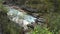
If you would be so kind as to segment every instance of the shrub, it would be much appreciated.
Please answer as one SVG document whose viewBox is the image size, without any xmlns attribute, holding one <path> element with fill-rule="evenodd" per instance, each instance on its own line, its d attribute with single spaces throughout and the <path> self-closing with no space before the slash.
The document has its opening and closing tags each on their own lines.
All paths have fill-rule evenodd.
<svg viewBox="0 0 60 34">
<path fill-rule="evenodd" d="M 53 33 L 49 31 L 48 28 L 39 26 L 40 25 L 37 25 L 34 30 L 35 31 L 31 31 L 30 34 L 51 34 Z"/>
</svg>

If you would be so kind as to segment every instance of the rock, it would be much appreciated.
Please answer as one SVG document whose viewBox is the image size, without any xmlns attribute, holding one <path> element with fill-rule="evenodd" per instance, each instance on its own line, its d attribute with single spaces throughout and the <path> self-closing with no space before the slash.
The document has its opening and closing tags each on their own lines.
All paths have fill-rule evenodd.
<svg viewBox="0 0 60 34">
<path fill-rule="evenodd" d="M 37 18 L 39 15 L 38 13 L 32 13 L 32 17 L 33 16 Z"/>
<path fill-rule="evenodd" d="M 22 5 L 24 6 L 20 6 L 20 8 L 26 11 L 33 13 L 37 13 L 39 11 L 36 9 L 34 9 L 30 7 L 26 6 Z"/>
<path fill-rule="evenodd" d="M 45 19 L 43 18 L 38 18 L 36 21 L 37 24 L 45 23 Z"/>
</svg>

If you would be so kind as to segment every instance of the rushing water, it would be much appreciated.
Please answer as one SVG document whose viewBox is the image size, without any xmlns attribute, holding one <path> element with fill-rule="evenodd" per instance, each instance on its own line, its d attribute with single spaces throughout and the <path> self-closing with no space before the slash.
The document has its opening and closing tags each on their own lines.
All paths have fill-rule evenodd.
<svg viewBox="0 0 60 34">
<path fill-rule="evenodd" d="M 23 29 L 27 29 L 27 25 L 30 24 L 35 23 L 36 18 L 30 15 L 29 15 L 26 13 L 22 11 L 17 10 L 13 8 L 8 7 L 10 8 L 9 9 L 7 13 L 9 19 L 14 22 L 19 24 L 21 26 L 25 28 Z"/>
<path fill-rule="evenodd" d="M 10 20 L 18 24 L 22 27 L 24 27 L 24 30 L 28 29 L 27 25 L 34 24 L 35 24 L 35 22 L 39 24 L 42 23 L 44 23 L 46 21 L 42 18 L 38 18 L 38 19 L 32 16 L 21 10 L 14 9 L 13 7 L 7 7 L 8 9 L 7 15 Z"/>
</svg>

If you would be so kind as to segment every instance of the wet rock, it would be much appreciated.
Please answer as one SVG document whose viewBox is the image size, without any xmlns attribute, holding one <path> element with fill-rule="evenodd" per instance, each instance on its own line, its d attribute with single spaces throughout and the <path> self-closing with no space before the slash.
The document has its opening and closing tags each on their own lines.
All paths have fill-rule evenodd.
<svg viewBox="0 0 60 34">
<path fill-rule="evenodd" d="M 34 9 L 30 7 L 24 5 L 19 7 L 22 9 L 33 13 L 37 13 L 39 11 L 36 9 Z"/>
<path fill-rule="evenodd" d="M 46 20 L 45 19 L 40 17 L 41 18 L 37 18 L 36 20 L 36 23 L 40 25 L 44 24 Z"/>
<path fill-rule="evenodd" d="M 38 13 L 33 13 L 31 14 L 32 16 L 37 18 L 39 15 Z"/>
</svg>

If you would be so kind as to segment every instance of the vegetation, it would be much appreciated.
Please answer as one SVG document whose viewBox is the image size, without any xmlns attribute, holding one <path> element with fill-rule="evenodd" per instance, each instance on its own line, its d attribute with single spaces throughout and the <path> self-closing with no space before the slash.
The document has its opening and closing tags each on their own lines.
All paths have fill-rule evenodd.
<svg viewBox="0 0 60 34">
<path fill-rule="evenodd" d="M 30 34 L 54 34 L 52 32 L 48 31 L 48 28 L 39 26 L 40 25 L 37 25 L 34 30 L 35 31 L 31 31 Z"/>
<path fill-rule="evenodd" d="M 22 28 L 20 28 L 20 26 L 13 22 L 8 19 L 7 15 L 7 11 L 8 9 L 3 6 L 2 1 L 3 0 L 0 0 L 1 4 L 0 2 L 0 24 L 2 28 L 2 33 L 5 34 L 19 34 L 21 32 Z M 0 30 L 1 30 L 1 29 L 0 28 Z M 1 32 L 0 31 L 0 33 L 1 33 Z"/>
<path fill-rule="evenodd" d="M 20 5 L 21 4 L 21 5 L 24 4 L 30 7 L 35 8 L 39 10 L 39 13 L 42 13 L 42 15 L 46 19 L 46 23 L 44 24 L 44 26 L 39 26 L 38 24 L 34 29 L 34 30 L 31 31 L 31 32 L 29 32 L 29 34 L 60 34 L 60 27 L 59 27 L 60 26 L 60 0 L 25 0 L 26 1 L 22 0 L 22 4 L 21 3 L 19 3 L 20 1 L 19 2 L 17 1 L 17 2 L 15 0 L 16 4 Z M 0 22 L 1 22 L 1 24 L 3 24 L 4 34 L 18 34 L 21 33 L 21 30 L 20 27 L 17 26 L 16 24 L 13 23 L 14 22 L 8 21 L 9 19 L 7 17 L 5 17 L 7 15 L 5 14 L 5 16 L 2 15 L 7 12 L 7 9 L 3 6 L 2 1 L 0 0 L 0 11 L 3 11 L 3 13 L 0 13 Z M 28 2 L 25 2 L 28 1 Z M 46 24 L 46 27 L 45 27 Z M 24 3 L 23 2 L 24 1 Z M 14 2 L 14 1 L 13 1 Z M 17 2 L 18 2 L 18 3 Z M 2 20 L 2 21 L 1 20 Z"/>
</svg>

